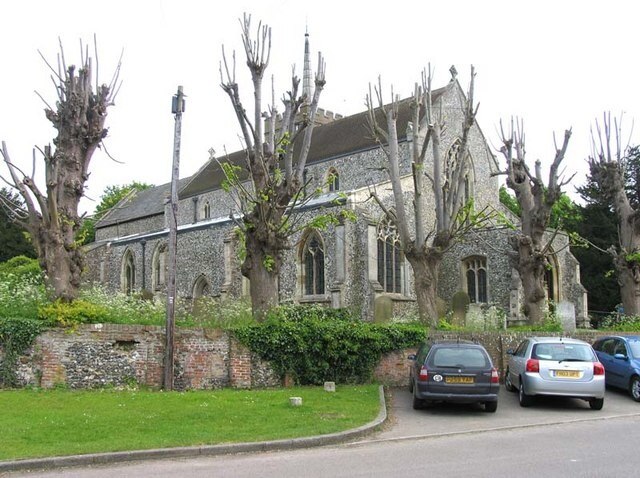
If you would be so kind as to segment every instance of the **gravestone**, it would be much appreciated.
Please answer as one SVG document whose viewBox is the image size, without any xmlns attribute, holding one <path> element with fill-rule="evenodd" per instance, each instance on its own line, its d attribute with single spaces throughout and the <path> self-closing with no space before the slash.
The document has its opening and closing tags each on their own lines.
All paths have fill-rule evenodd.
<svg viewBox="0 0 640 478">
<path fill-rule="evenodd" d="M 568 301 L 559 301 L 556 306 L 556 315 L 560 320 L 562 327 L 563 331 L 568 332 L 575 332 L 576 328 L 576 323 L 575 308 L 574 304 Z"/>
<path fill-rule="evenodd" d="M 387 322 L 391 320 L 393 313 L 393 303 L 390 297 L 380 295 L 382 296 L 376 297 L 374 304 L 374 322 L 378 323 L 383 322 Z"/>
</svg>

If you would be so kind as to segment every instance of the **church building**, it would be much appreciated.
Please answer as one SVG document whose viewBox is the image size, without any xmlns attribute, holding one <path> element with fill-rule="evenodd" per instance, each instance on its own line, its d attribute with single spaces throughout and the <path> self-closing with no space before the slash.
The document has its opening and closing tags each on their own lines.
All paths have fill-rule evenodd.
<svg viewBox="0 0 640 478">
<path fill-rule="evenodd" d="M 322 192 L 295 212 L 306 217 L 348 209 L 356 218 L 322 230 L 306 229 L 292 238 L 293 247 L 286 251 L 279 279 L 280 302 L 351 308 L 366 321 L 410 314 L 417 309 L 411 267 L 403 255 L 395 229 L 387 223 L 384 213 L 371 197 L 372 190 L 391 206 L 393 201 L 385 154 L 367 132 L 367 111 L 345 117 L 319 108 L 305 174 L 310 192 L 322 187 Z M 221 186 L 224 177 L 217 160 L 211 157 L 196 174 L 179 181 L 177 264 L 176 280 L 179 298 L 197 299 L 204 296 L 229 298 L 247 295 L 250 285 L 240 272 L 239 248 L 230 214 L 234 209 L 233 201 Z M 87 247 L 87 280 L 128 293 L 147 291 L 154 294 L 166 294 L 167 273 L 166 268 L 170 183 L 132 194 L 125 198 L 96 224 L 96 241 Z M 504 312 L 508 324 L 519 324 L 523 321 L 521 284 L 517 272 L 509 262 L 509 229 L 496 228 L 471 234 L 447 253 L 439 270 L 438 289 L 444 312 L 450 308 L 454 293 L 465 292 L 475 310 L 493 308 Z M 588 325 L 586 291 L 580 283 L 579 264 L 569 251 L 567 237 L 558 233 L 553 240 L 547 276 L 548 298 L 555 303 L 566 301 L 574 304 L 577 326 Z M 470 130 L 467 180 L 465 194 L 478 210 L 488 207 L 509 214 L 499 200 L 499 186 L 493 153 L 477 123 Z M 454 75 L 448 84 L 433 92 L 435 109 L 444 115 L 447 127 L 441 142 L 450 155 L 459 144 L 464 93 Z M 411 182 L 410 144 L 414 140 L 410 122 L 409 101 L 399 102 L 398 131 L 402 156 L 401 170 Z M 237 151 L 224 160 L 244 166 L 245 152 Z"/>
</svg>

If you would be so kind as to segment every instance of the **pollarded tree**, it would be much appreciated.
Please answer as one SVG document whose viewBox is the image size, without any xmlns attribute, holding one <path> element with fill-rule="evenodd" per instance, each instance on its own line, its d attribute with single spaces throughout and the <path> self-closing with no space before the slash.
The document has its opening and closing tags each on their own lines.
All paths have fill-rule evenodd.
<svg viewBox="0 0 640 478">
<path fill-rule="evenodd" d="M 234 194 L 238 208 L 230 217 L 241 216 L 236 222 L 244 240 L 246 254 L 241 267 L 242 274 L 249 279 L 253 313 L 258 318 L 262 318 L 268 309 L 278 304 L 278 280 L 283 251 L 290 247 L 289 241 L 292 231 L 290 215 L 303 196 L 303 175 L 311 142 L 319 99 L 325 83 L 325 60 L 319 55 L 313 95 L 310 99 L 307 92 L 299 93 L 299 79 L 293 74 L 291 90 L 283 97 L 284 110 L 280 128 L 276 122 L 278 117 L 273 90 L 271 96 L 272 101 L 266 113 L 263 107 L 263 78 L 269 62 L 271 47 L 271 31 L 268 26 L 259 24 L 254 41 L 251 36 L 251 16 L 245 14 L 241 22 L 243 43 L 247 64 L 251 74 L 254 96 L 253 111 L 248 113 L 241 101 L 238 85 L 235 74 L 235 53 L 231 66 L 223 52 L 223 62 L 220 68 L 222 87 L 229 97 L 242 133 L 245 149 L 250 186 L 246 186 L 242 170 L 228 163 L 220 163 L 227 178 L 225 187 Z M 265 138 L 265 121 L 269 124 Z"/>
<path fill-rule="evenodd" d="M 466 202 L 465 188 L 470 166 L 468 151 L 470 129 L 474 125 L 477 109 L 474 105 L 474 81 L 475 73 L 472 66 L 470 88 L 466 98 L 461 98 L 463 109 L 460 140 L 457 148 L 452 148 L 452 154 L 446 154 L 441 139 L 445 125 L 441 110 L 433 105 L 432 76 L 431 71 L 423 74 L 421 85 L 416 84 L 413 95 L 410 99 L 413 140 L 411 144 L 412 179 L 410 188 L 403 189 L 403 175 L 400 168 L 401 156 L 397 126 L 399 102 L 392 92 L 392 102 L 385 106 L 383 102 L 380 82 L 376 90 L 377 106 L 370 91 L 367 97 L 368 117 L 368 128 L 388 158 L 388 170 L 393 192 L 393 208 L 388 208 L 375 191 L 371 194 L 385 214 L 387 221 L 396 228 L 402 249 L 414 272 L 416 295 L 420 319 L 434 327 L 438 323 L 437 297 L 437 280 L 438 270 L 444 254 L 464 237 L 471 229 L 479 227 L 489 218 L 486 214 L 474 212 L 472 201 Z M 427 200 L 432 196 L 435 206 L 435 223 L 429 225 Z M 413 207 L 410 212 L 404 202 L 408 193 L 413 193 Z M 459 88 L 453 69 L 454 77 L 446 88 Z M 427 160 L 430 151 L 432 161 L 430 165 Z M 410 222 L 415 223 L 415 229 L 410 228 Z"/>
<path fill-rule="evenodd" d="M 523 126 L 521 121 L 515 127 L 512 121 L 508 137 L 501 126 L 502 146 L 500 150 L 506 161 L 506 168 L 496 173 L 506 175 L 506 184 L 514 192 L 520 208 L 520 230 L 511 236 L 510 241 L 514 254 L 514 264 L 519 273 L 524 293 L 524 312 L 531 324 L 538 324 L 544 321 L 547 308 L 547 297 L 545 283 L 545 276 L 554 235 L 546 236 L 550 223 L 551 212 L 554 206 L 562 197 L 562 187 L 569 183 L 573 176 L 564 181 L 560 167 L 565 156 L 571 134 L 570 130 L 565 131 L 562 146 L 555 145 L 556 153 L 549 170 L 547 185 L 543 179 L 540 160 L 535 161 L 535 169 L 533 174 L 525 161 L 525 147 Z"/>
<path fill-rule="evenodd" d="M 592 133 L 592 153 L 589 160 L 591 178 L 606 195 L 613 204 L 618 224 L 618 246 L 612 245 L 606 250 L 611 254 L 618 281 L 625 314 L 635 316 L 640 315 L 640 213 L 633 190 L 629 190 L 625 174 L 637 161 L 638 149 L 623 147 L 621 122 L 614 118 L 612 125 L 610 114 L 605 114 L 603 120 L 604 132 L 600 124 L 596 122 L 596 131 Z M 629 182 L 632 188 L 637 182 L 631 179 Z"/>
<path fill-rule="evenodd" d="M 78 204 L 84 193 L 85 184 L 89 176 L 89 165 L 93 154 L 107 134 L 105 123 L 108 107 L 112 105 L 116 93 L 120 66 L 118 66 L 109 85 L 93 85 L 93 65 L 88 49 L 81 48 L 80 69 L 72 65 L 67 67 L 62 47 L 56 70 L 47 64 L 52 71 L 58 97 L 54 108 L 46 104 L 45 115 L 57 131 L 57 136 L 53 141 L 55 148 L 48 145 L 38 151 L 43 155 L 45 170 L 45 189 L 41 190 L 36 184 L 34 171 L 29 176 L 10 157 L 6 144 L 2 142 L 1 154 L 11 176 L 5 179 L 20 195 L 24 201 L 24 207 L 14 211 L 17 222 L 29 231 L 40 262 L 55 298 L 70 300 L 76 299 L 79 289 L 84 259 L 75 237 L 81 221 L 78 211 Z M 34 150 L 34 170 L 36 154 Z"/>
</svg>

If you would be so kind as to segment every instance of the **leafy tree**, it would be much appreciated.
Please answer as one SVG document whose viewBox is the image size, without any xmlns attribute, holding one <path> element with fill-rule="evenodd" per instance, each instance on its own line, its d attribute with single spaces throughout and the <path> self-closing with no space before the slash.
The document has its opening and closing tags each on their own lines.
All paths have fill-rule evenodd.
<svg viewBox="0 0 640 478">
<path fill-rule="evenodd" d="M 83 46 L 81 50 L 80 67 L 67 66 L 62 48 L 55 69 L 47 64 L 51 70 L 57 96 L 54 108 L 46 104 L 45 115 L 58 132 L 53 141 L 55 148 L 48 145 L 39 150 L 43 157 L 45 173 L 44 190 L 36 184 L 34 172 L 29 176 L 12 160 L 4 140 L 0 152 L 11 176 L 6 180 L 22 197 L 25 206 L 17 207 L 11 211 L 20 225 L 29 231 L 54 298 L 70 301 L 76 298 L 79 292 L 82 271 L 85 263 L 82 251 L 77 245 L 75 236 L 81 221 L 78 211 L 78 205 L 84 193 L 85 184 L 89 176 L 89 165 L 94 152 L 100 146 L 108 131 L 105 126 L 108 109 L 112 104 L 117 92 L 119 64 L 110 84 L 98 86 L 98 79 L 94 84 L 92 59 Z"/>
<path fill-rule="evenodd" d="M 95 223 L 101 219 L 105 214 L 115 206 L 126 196 L 133 191 L 141 191 L 153 187 L 153 185 L 141 182 L 134 181 L 126 185 L 112 185 L 105 188 L 101 197 L 101 201 L 96 207 L 94 214 L 84 219 L 81 226 L 78 231 L 76 236 L 78 243 L 84 245 L 89 243 L 95 241 Z"/>
<path fill-rule="evenodd" d="M 577 224 L 582 221 L 582 211 L 579 205 L 574 202 L 566 193 L 561 193 L 557 202 L 552 206 L 549 221 L 549 227 L 553 229 L 558 228 L 567 232 L 576 232 Z M 499 200 L 505 206 L 515 215 L 520 217 L 521 211 L 520 205 L 515 197 L 509 193 L 505 186 L 500 186 L 499 191 Z"/>
<path fill-rule="evenodd" d="M 0 204 L 4 205 L 0 209 L 0 262 L 4 262 L 14 257 L 22 255 L 32 258 L 36 258 L 36 254 L 27 231 L 14 221 L 10 215 L 10 211 L 20 207 L 22 203 L 18 194 L 14 193 L 3 187 L 0 191 Z"/>
</svg>

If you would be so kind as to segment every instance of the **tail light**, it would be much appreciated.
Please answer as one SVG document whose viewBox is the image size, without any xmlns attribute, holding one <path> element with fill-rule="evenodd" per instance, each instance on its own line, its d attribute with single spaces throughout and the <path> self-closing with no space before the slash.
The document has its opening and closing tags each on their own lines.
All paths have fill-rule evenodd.
<svg viewBox="0 0 640 478">
<path fill-rule="evenodd" d="M 419 380 L 422 381 L 427 381 L 428 379 L 428 371 L 426 367 L 426 366 L 423 365 L 420 370 L 419 375 Z"/>
<path fill-rule="evenodd" d="M 593 367 L 593 374 L 596 375 L 603 375 L 605 374 L 605 370 L 603 365 L 599 362 L 594 362 Z"/>
<path fill-rule="evenodd" d="M 535 359 L 528 359 L 526 363 L 526 372 L 535 373 L 539 373 L 539 360 Z"/>
<path fill-rule="evenodd" d="M 498 372 L 496 368 L 492 368 L 491 375 L 491 383 L 499 383 L 499 376 Z"/>
</svg>

